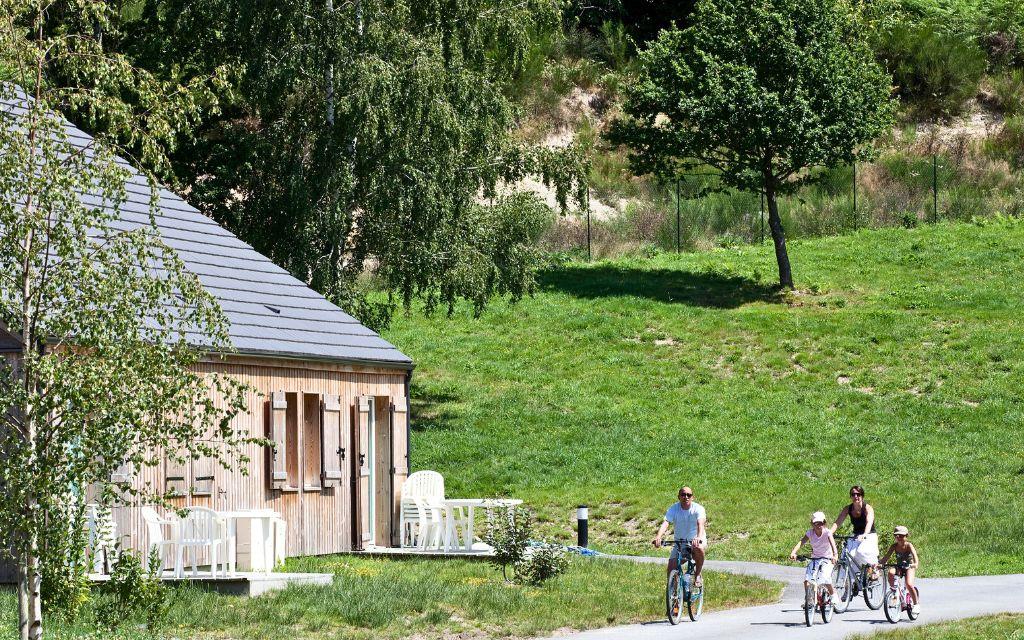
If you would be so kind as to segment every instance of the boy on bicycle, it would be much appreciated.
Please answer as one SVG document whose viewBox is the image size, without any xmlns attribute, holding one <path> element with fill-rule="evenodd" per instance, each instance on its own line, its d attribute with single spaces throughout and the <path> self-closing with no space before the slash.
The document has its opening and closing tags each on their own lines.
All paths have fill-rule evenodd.
<svg viewBox="0 0 1024 640">
<path fill-rule="evenodd" d="M 812 556 L 807 566 L 804 583 L 805 589 L 815 582 L 815 573 L 819 571 L 820 577 L 817 582 L 825 585 L 830 597 L 834 597 L 835 593 L 832 578 L 833 567 L 837 560 L 838 554 L 835 540 L 831 531 L 825 527 L 826 517 L 823 512 L 818 511 L 811 515 L 812 528 L 807 531 L 791 552 L 790 560 L 796 561 L 798 551 L 803 545 L 810 542 L 812 550 Z"/>
<path fill-rule="evenodd" d="M 895 580 L 897 575 L 905 578 L 907 589 L 910 593 L 912 601 L 912 611 L 915 615 L 919 613 L 919 606 L 918 593 L 914 583 L 916 569 L 919 565 L 919 558 L 915 547 L 909 540 L 909 531 L 907 527 L 901 525 L 894 528 L 895 541 L 886 551 L 881 561 L 883 565 L 887 563 L 891 555 L 895 554 L 896 566 L 889 569 L 888 574 L 888 580 L 891 587 L 895 588 Z"/>
<path fill-rule="evenodd" d="M 673 527 L 675 540 L 689 540 L 689 554 L 693 558 L 695 567 L 694 580 L 694 587 L 699 589 L 702 585 L 701 573 L 705 558 L 706 540 L 706 512 L 703 506 L 693 500 L 694 495 L 691 487 L 685 486 L 679 490 L 678 501 L 669 507 L 653 542 L 655 548 L 660 548 L 670 523 Z M 680 557 L 678 545 L 673 545 L 668 567 L 669 575 L 681 561 L 686 561 L 686 557 Z"/>
</svg>

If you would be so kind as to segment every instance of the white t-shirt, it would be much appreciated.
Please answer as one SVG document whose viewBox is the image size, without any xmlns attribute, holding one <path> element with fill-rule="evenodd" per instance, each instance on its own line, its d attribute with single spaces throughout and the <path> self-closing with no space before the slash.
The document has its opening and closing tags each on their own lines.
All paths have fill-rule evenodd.
<svg viewBox="0 0 1024 640">
<path fill-rule="evenodd" d="M 698 520 L 702 519 L 706 519 L 706 513 L 704 507 L 698 503 L 692 502 L 689 509 L 684 509 L 679 502 L 675 502 L 668 509 L 665 515 L 664 519 L 673 525 L 675 539 L 680 539 L 693 540 L 697 537 L 698 531 Z"/>
</svg>

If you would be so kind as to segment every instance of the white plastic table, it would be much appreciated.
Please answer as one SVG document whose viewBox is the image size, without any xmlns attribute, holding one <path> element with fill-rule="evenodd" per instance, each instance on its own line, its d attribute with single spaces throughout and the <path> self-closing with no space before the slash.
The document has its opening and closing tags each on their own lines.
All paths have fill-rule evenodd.
<svg viewBox="0 0 1024 640">
<path fill-rule="evenodd" d="M 450 532 L 454 527 L 452 520 L 451 509 L 461 507 L 468 508 L 467 524 L 464 543 L 460 550 L 471 551 L 474 537 L 473 531 L 475 516 L 475 508 L 480 507 L 488 509 L 517 506 L 524 502 L 519 499 L 489 498 L 484 499 L 478 498 L 446 499 L 441 502 L 446 508 L 446 526 Z"/>
<path fill-rule="evenodd" d="M 248 553 L 248 561 L 243 568 L 255 571 L 270 572 L 274 566 L 274 545 L 272 521 L 281 518 L 280 514 L 272 510 L 266 509 L 249 510 L 217 511 L 217 515 L 225 520 L 227 531 L 227 547 L 226 551 L 229 564 L 229 573 L 233 575 L 236 571 L 238 538 L 238 521 L 247 519 L 250 523 L 247 538 L 249 546 Z"/>
</svg>

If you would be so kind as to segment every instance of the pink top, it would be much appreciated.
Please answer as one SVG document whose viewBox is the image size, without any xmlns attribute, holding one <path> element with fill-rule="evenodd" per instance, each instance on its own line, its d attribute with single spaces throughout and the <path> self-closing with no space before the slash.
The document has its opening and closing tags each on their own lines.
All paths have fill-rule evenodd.
<svg viewBox="0 0 1024 640">
<path fill-rule="evenodd" d="M 822 536 L 816 536 L 812 527 L 807 531 L 806 535 L 812 547 L 812 557 L 817 558 L 833 558 L 833 553 L 832 546 L 830 542 L 833 538 L 831 531 L 827 528 L 823 528 Z"/>
</svg>

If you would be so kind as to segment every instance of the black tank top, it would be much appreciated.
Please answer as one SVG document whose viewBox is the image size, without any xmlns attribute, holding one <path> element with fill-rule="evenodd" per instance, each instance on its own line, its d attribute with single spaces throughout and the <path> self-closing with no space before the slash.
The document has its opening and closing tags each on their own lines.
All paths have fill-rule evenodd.
<svg viewBox="0 0 1024 640">
<path fill-rule="evenodd" d="M 863 535 L 865 532 L 867 521 L 867 505 L 865 504 L 859 517 L 854 516 L 853 509 L 853 505 L 852 503 L 847 507 L 849 517 L 853 526 L 854 535 Z M 873 521 L 870 533 L 876 533 L 874 522 Z"/>
</svg>

